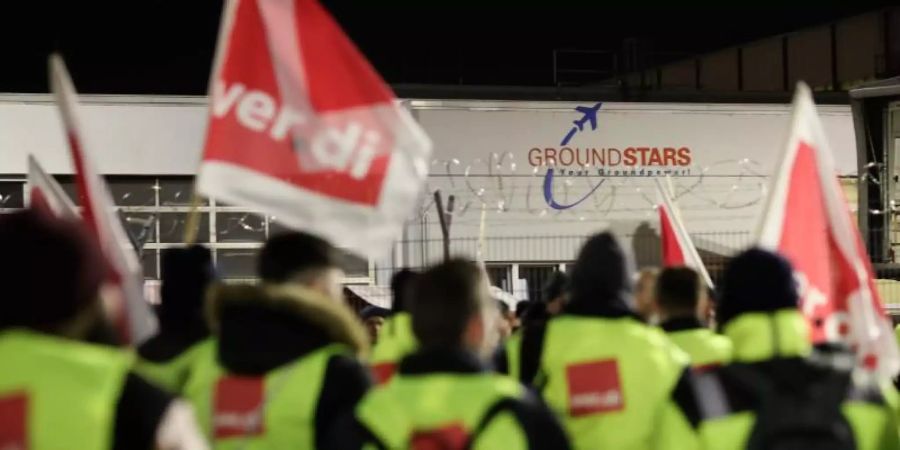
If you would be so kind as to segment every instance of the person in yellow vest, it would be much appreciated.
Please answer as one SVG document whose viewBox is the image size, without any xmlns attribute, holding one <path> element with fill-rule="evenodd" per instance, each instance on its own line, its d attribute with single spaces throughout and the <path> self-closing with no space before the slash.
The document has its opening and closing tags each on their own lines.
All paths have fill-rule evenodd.
<svg viewBox="0 0 900 450">
<path fill-rule="evenodd" d="M 85 338 L 103 322 L 100 295 L 106 264 L 92 236 L 88 235 L 81 224 L 51 217 L 47 211 L 24 211 L 0 216 L 0 283 L 5 291 L 0 307 L 0 449 L 52 450 L 71 449 L 87 450 L 134 449 L 186 450 L 207 448 L 194 419 L 189 405 L 149 383 L 132 371 L 132 359 L 126 350 L 85 342 Z"/>
<path fill-rule="evenodd" d="M 530 349 L 535 355 L 522 355 L 522 377 L 533 386 L 562 420 L 576 449 L 606 449 L 629 450 L 660 449 L 695 449 L 699 445 L 695 427 L 699 419 L 696 415 L 687 355 L 672 344 L 660 329 L 648 325 L 634 312 L 632 293 L 634 266 L 630 256 L 611 233 L 601 233 L 590 238 L 582 248 L 570 273 L 570 299 L 563 312 L 549 321 L 539 344 Z"/>
<path fill-rule="evenodd" d="M 203 348 L 204 353 L 193 366 L 184 391 L 194 406 L 201 427 L 216 449 L 328 449 L 322 442 L 325 432 L 339 415 L 353 408 L 371 384 L 367 370 L 358 359 L 368 351 L 365 331 L 351 310 L 340 300 L 342 275 L 337 250 L 320 238 L 305 233 L 291 232 L 271 237 L 261 251 L 259 258 L 260 285 L 216 286 L 210 294 L 209 310 L 214 337 Z"/>
<path fill-rule="evenodd" d="M 728 363 L 731 357 L 732 346 L 730 340 L 705 326 L 701 319 L 706 310 L 706 287 L 701 277 L 693 269 L 686 267 L 671 267 L 660 271 L 655 283 L 655 302 L 661 328 L 665 331 L 670 340 L 690 357 L 692 367 L 697 370 L 706 370 Z"/>
<path fill-rule="evenodd" d="M 204 247 L 197 245 L 187 248 L 176 248 L 163 250 L 161 261 L 161 301 L 156 310 L 160 326 L 159 333 L 139 346 L 135 370 L 160 386 L 174 393 L 180 393 L 188 377 L 190 367 L 195 359 L 201 354 L 204 343 L 210 334 L 204 315 L 204 305 L 206 289 L 214 279 L 214 270 L 210 251 Z"/>
<path fill-rule="evenodd" d="M 521 370 L 523 354 L 527 357 L 538 357 L 537 352 L 533 351 L 530 347 L 538 346 L 543 335 L 544 329 L 550 318 L 561 313 L 568 298 L 568 276 L 562 272 L 554 272 L 544 285 L 541 294 L 541 298 L 527 307 L 522 319 L 522 327 L 505 341 L 500 347 L 494 358 L 494 367 L 497 372 L 507 374 L 516 379 L 524 382 L 533 379 L 534 374 L 526 374 L 523 378 Z M 525 363 L 526 367 L 537 367 L 536 361 Z"/>
<path fill-rule="evenodd" d="M 735 257 L 725 271 L 717 313 L 722 332 L 733 341 L 733 360 L 731 364 L 700 374 L 695 380 L 699 400 L 698 407 L 702 420 L 700 430 L 705 449 L 725 450 L 820 449 L 895 450 L 900 448 L 895 413 L 883 396 L 878 384 L 859 374 L 852 374 L 850 368 L 838 369 L 834 364 L 809 358 L 812 353 L 807 320 L 798 309 L 798 294 L 793 269 L 783 257 L 763 250 L 751 249 Z"/>
<path fill-rule="evenodd" d="M 563 430 L 552 414 L 520 384 L 504 376 L 486 371 L 482 358 L 491 354 L 496 334 L 492 329 L 497 318 L 496 306 L 490 298 L 483 272 L 473 261 L 452 260 L 435 266 L 418 276 L 409 306 L 413 329 L 421 348 L 402 360 L 398 372 L 390 382 L 372 391 L 360 402 L 353 415 L 348 415 L 331 433 L 330 447 L 337 449 L 429 449 L 452 450 L 475 449 L 502 449 L 565 450 L 568 446 Z"/>
<path fill-rule="evenodd" d="M 391 281 L 392 299 L 392 314 L 385 322 L 380 331 L 378 342 L 373 347 L 370 364 L 376 383 L 380 384 L 387 383 L 396 371 L 397 365 L 402 358 L 417 349 L 417 343 L 412 331 L 410 315 L 407 311 L 407 303 L 412 283 L 417 274 L 409 269 L 402 269 L 393 276 Z"/>
</svg>

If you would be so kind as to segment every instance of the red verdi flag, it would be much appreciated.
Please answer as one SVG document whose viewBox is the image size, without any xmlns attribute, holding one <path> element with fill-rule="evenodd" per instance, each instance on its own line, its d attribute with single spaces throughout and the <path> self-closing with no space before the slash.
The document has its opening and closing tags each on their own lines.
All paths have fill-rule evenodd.
<svg viewBox="0 0 900 450">
<path fill-rule="evenodd" d="M 659 214 L 663 267 L 686 266 L 697 271 L 709 287 L 713 287 L 712 281 L 684 225 L 677 207 L 667 186 L 657 178 L 656 182 L 661 202 L 657 207 Z"/>
<path fill-rule="evenodd" d="M 346 248 L 373 255 L 386 250 L 415 205 L 427 171 L 431 143 L 383 81 L 316 0 L 230 0 L 224 11 L 216 64 L 211 79 L 209 128 L 197 186 L 200 193 L 229 203 L 252 207 L 276 216 L 284 224 L 321 235 Z"/>
<path fill-rule="evenodd" d="M 855 348 L 861 367 L 892 377 L 900 368 L 896 342 L 873 280 L 871 264 L 836 177 L 833 158 L 808 87 L 800 82 L 794 100 L 792 126 L 782 162 L 773 179 L 759 232 L 758 242 L 761 247 L 777 251 L 789 259 L 793 265 L 801 296 L 802 311 L 810 321 L 812 342 L 843 342 Z"/>
<path fill-rule="evenodd" d="M 107 306 L 119 336 L 124 343 L 136 345 L 155 334 L 157 325 L 155 316 L 143 296 L 141 267 L 118 217 L 111 195 L 104 179 L 95 168 L 80 122 L 76 92 L 63 62 L 57 54 L 50 57 L 50 85 L 59 109 L 75 168 L 75 178 L 78 194 L 81 199 L 83 219 L 96 237 L 110 266 L 108 284 L 111 288 L 107 294 L 112 300 Z"/>
</svg>

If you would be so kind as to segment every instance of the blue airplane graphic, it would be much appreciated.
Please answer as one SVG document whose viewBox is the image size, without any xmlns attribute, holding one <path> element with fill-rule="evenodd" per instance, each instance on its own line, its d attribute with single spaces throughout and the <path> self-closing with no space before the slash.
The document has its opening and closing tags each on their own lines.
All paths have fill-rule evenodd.
<svg viewBox="0 0 900 450">
<path fill-rule="evenodd" d="M 597 114 L 602 105 L 602 102 L 598 102 L 593 107 L 579 106 L 575 108 L 576 111 L 582 113 L 583 115 L 580 119 L 573 121 L 574 125 L 564 137 L 561 142 L 561 145 L 566 145 L 576 133 L 583 131 L 584 125 L 589 121 L 592 130 L 596 130 L 597 124 Z"/>
<path fill-rule="evenodd" d="M 599 102 L 592 107 L 578 106 L 574 109 L 583 114 L 583 117 L 572 122 L 577 126 L 579 131 L 583 131 L 583 128 L 586 122 L 590 122 L 592 130 L 595 130 L 597 125 L 597 114 L 602 105 L 603 104 Z"/>
</svg>

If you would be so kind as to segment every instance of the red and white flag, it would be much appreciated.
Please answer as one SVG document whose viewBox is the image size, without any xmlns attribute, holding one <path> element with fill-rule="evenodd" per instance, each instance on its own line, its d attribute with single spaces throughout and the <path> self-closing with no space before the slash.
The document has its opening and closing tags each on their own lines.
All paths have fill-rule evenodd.
<svg viewBox="0 0 900 450">
<path fill-rule="evenodd" d="M 681 219 L 680 212 L 675 203 L 672 194 L 668 188 L 659 178 L 655 179 L 661 203 L 656 207 L 659 213 L 663 267 L 685 266 L 693 269 L 701 275 L 708 287 L 712 288 L 713 284 L 708 272 Z"/>
<path fill-rule="evenodd" d="M 115 209 L 107 184 L 95 167 L 81 126 L 76 92 L 61 57 L 53 54 L 50 59 L 50 85 L 59 109 L 75 168 L 75 177 L 78 194 L 82 205 L 82 217 L 97 239 L 110 266 L 108 284 L 112 288 L 106 294 L 113 299 L 106 307 L 123 343 L 136 345 L 156 333 L 157 322 L 149 304 L 143 297 L 141 267 Z"/>
<path fill-rule="evenodd" d="M 317 0 L 229 0 L 224 10 L 216 60 L 210 83 L 210 118 L 203 160 L 199 170 L 197 188 L 200 193 L 228 203 L 251 207 L 278 217 L 279 222 L 320 235 L 345 248 L 373 256 L 386 251 L 415 206 L 427 172 L 431 142 L 404 107 Z"/>
<path fill-rule="evenodd" d="M 46 172 L 33 155 L 29 155 L 28 160 L 28 171 L 27 176 L 28 194 L 28 203 L 29 207 L 43 210 L 51 212 L 55 216 L 70 219 L 75 219 L 79 218 L 77 210 L 71 200 L 56 180 Z"/>
<path fill-rule="evenodd" d="M 800 82 L 794 98 L 792 125 L 782 162 L 773 179 L 758 234 L 758 246 L 783 254 L 793 264 L 801 297 L 801 307 L 811 326 L 811 338 L 814 343 L 837 342 L 849 344 L 856 352 L 860 366 L 887 376 L 894 376 L 900 367 L 896 342 L 873 280 L 870 261 L 837 179 L 832 155 L 808 87 Z"/>
</svg>

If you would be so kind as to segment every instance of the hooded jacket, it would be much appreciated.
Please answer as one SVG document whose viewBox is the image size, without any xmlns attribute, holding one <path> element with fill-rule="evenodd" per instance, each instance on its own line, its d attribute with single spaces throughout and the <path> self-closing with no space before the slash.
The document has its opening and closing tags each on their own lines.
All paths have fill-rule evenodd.
<svg viewBox="0 0 900 450">
<path fill-rule="evenodd" d="M 367 355 L 368 347 L 365 331 L 348 308 L 313 291 L 295 286 L 262 286 L 234 285 L 216 287 L 211 291 L 208 312 L 210 327 L 213 331 L 215 344 L 207 347 L 210 355 L 228 373 L 246 376 L 262 376 L 289 363 L 299 360 L 318 350 L 335 343 L 345 345 L 352 353 L 330 356 L 315 409 L 314 430 L 317 448 L 323 448 L 321 442 L 324 432 L 341 413 L 352 409 L 371 385 L 368 372 L 357 358 Z M 185 389 L 189 396 L 196 387 L 193 378 Z"/>
</svg>

